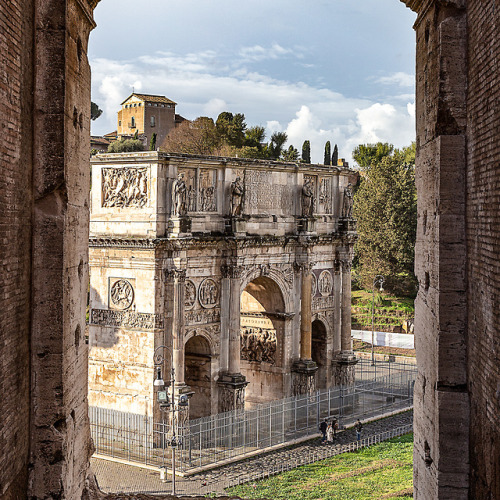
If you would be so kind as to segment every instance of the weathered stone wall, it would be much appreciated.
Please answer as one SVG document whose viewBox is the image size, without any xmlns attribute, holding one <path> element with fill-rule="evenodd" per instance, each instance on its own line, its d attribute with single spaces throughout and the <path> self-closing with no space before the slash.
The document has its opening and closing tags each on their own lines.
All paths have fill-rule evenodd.
<svg viewBox="0 0 500 500">
<path fill-rule="evenodd" d="M 29 357 L 31 253 L 32 169 L 32 122 L 33 102 L 32 98 L 33 52 L 25 49 L 32 46 L 33 28 L 33 0 L 17 0 L 10 3 L 8 13 L 2 4 L 0 9 L 0 98 L 2 109 L 0 172 L 0 307 L 2 313 L 0 332 L 0 377 L 3 395 L 0 413 L 0 426 L 2 433 L 0 444 L 0 497 L 7 499 L 25 498 L 26 494 L 30 428 L 29 424 L 30 404 L 29 398 L 30 382 Z"/>
<path fill-rule="evenodd" d="M 468 294 L 468 387 L 471 396 L 470 441 L 471 473 L 471 486 L 469 498 L 486 499 L 500 498 L 500 340 L 499 336 L 500 314 L 500 270 L 499 266 L 500 244 L 500 12 L 498 3 L 492 1 L 470 2 L 467 11 L 468 32 L 467 157 L 467 250 Z"/>
<path fill-rule="evenodd" d="M 415 270 L 419 281 L 415 323 L 418 375 L 415 387 L 415 410 L 418 417 L 415 423 L 414 474 L 415 498 L 467 498 L 469 465 L 468 450 L 469 414 L 466 365 L 466 333 L 465 206 L 466 42 L 466 23 L 465 10 L 456 2 L 449 2 L 446 6 L 438 2 L 425 2 L 415 26 L 417 35 L 416 85 L 417 145 L 416 177 L 418 197 L 418 221 Z"/>
</svg>

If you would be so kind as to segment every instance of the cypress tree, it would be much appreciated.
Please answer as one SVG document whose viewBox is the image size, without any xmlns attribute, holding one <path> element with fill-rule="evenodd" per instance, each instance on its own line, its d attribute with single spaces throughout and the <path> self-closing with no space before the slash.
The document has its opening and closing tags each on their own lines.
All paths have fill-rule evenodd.
<svg viewBox="0 0 500 500">
<path fill-rule="evenodd" d="M 334 149 L 332 155 L 332 166 L 337 166 L 338 162 L 338 149 L 337 144 L 335 144 Z"/>
<path fill-rule="evenodd" d="M 302 147 L 302 162 L 307 163 L 311 163 L 310 152 L 310 142 L 309 140 L 305 140 Z"/>
<path fill-rule="evenodd" d="M 331 146 L 330 141 L 327 141 L 325 145 L 324 156 L 324 165 L 330 165 L 331 159 Z"/>
<path fill-rule="evenodd" d="M 150 148 L 149 146 L 150 151 L 155 151 L 156 149 L 156 144 L 157 134 L 155 133 L 153 133 L 150 140 Z"/>
</svg>

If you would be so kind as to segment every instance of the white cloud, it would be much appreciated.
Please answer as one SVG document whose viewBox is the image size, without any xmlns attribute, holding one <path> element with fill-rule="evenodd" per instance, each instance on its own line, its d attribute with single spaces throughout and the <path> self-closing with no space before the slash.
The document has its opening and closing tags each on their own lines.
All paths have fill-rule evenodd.
<svg viewBox="0 0 500 500">
<path fill-rule="evenodd" d="M 415 77 L 414 75 L 402 72 L 396 72 L 391 75 L 375 79 L 376 83 L 380 83 L 386 85 L 397 85 L 401 87 L 413 87 L 415 84 Z"/>
<path fill-rule="evenodd" d="M 92 61 L 93 100 L 104 110 L 102 117 L 92 123 L 93 134 L 102 134 L 116 129 L 116 115 L 121 103 L 132 91 L 133 87 L 146 93 L 165 95 L 178 103 L 176 111 L 187 118 L 193 119 L 201 115 L 216 117 L 222 111 L 245 112 L 247 125 L 266 125 L 267 139 L 274 131 L 286 131 L 289 138 L 288 144 L 292 144 L 300 151 L 304 140 L 311 141 L 311 156 L 313 162 L 323 162 L 324 143 L 328 140 L 338 144 L 340 156 L 350 160 L 352 149 L 360 143 L 386 141 L 401 146 L 409 144 L 414 138 L 414 106 L 411 102 L 412 94 L 405 100 L 397 96 L 385 99 L 381 102 L 347 97 L 328 88 L 312 86 L 302 82 L 291 82 L 277 79 L 244 69 L 225 66 L 218 55 L 213 50 L 183 55 L 163 52 L 123 62 L 104 59 L 96 59 Z M 277 57 L 287 51 L 279 46 L 274 51 Z"/>
<path fill-rule="evenodd" d="M 243 61 L 259 62 L 265 60 L 269 59 L 274 60 L 294 53 L 294 50 L 290 49 L 287 49 L 276 43 L 275 43 L 268 47 L 264 47 L 260 45 L 256 45 L 249 47 L 243 47 L 239 50 L 239 54 Z"/>
<path fill-rule="evenodd" d="M 222 99 L 217 98 L 213 98 L 206 103 L 203 108 L 204 112 L 207 116 L 214 117 L 218 116 L 222 112 L 227 108 L 226 102 Z"/>
</svg>

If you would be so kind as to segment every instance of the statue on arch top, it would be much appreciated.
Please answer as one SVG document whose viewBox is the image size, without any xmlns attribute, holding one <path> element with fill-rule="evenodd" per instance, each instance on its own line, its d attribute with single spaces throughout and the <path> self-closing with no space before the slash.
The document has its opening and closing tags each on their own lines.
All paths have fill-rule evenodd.
<svg viewBox="0 0 500 500">
<path fill-rule="evenodd" d="M 172 216 L 181 216 L 186 215 L 186 198 L 187 190 L 185 182 L 183 173 L 179 173 L 177 177 L 174 181 L 172 185 Z"/>
<path fill-rule="evenodd" d="M 347 218 L 352 218 L 353 200 L 353 192 L 352 185 L 353 184 L 349 183 L 348 184 L 344 190 L 344 195 L 342 213 L 342 217 Z"/>
<path fill-rule="evenodd" d="M 231 185 L 231 216 L 235 217 L 235 216 L 241 216 L 243 198 L 244 194 L 244 187 L 239 176 L 235 180 Z"/>
</svg>

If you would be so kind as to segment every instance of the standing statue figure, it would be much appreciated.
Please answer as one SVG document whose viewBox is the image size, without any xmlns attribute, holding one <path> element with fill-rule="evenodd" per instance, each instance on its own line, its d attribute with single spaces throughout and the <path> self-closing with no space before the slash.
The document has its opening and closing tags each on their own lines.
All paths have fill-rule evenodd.
<svg viewBox="0 0 500 500">
<path fill-rule="evenodd" d="M 231 185 L 231 216 L 237 216 L 241 215 L 244 190 L 240 177 L 238 176 L 235 180 Z"/>
<path fill-rule="evenodd" d="M 185 182 L 183 173 L 179 173 L 177 179 L 174 180 L 172 187 L 172 216 L 181 216 L 186 214 L 186 198 L 187 190 Z"/>
<path fill-rule="evenodd" d="M 314 207 L 314 195 L 311 183 L 311 179 L 306 178 L 302 189 L 302 217 L 313 217 Z"/>
<path fill-rule="evenodd" d="M 351 218 L 352 216 L 353 202 L 353 195 L 352 184 L 348 183 L 347 187 L 344 190 L 344 197 L 343 202 L 342 217 L 347 218 Z"/>
</svg>

